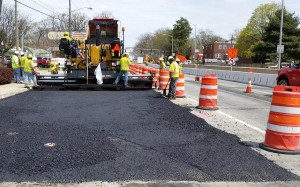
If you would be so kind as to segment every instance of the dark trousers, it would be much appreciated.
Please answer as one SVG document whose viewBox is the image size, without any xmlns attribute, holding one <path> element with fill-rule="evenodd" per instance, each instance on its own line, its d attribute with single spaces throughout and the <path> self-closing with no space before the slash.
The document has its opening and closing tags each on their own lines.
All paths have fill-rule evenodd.
<svg viewBox="0 0 300 187">
<path fill-rule="evenodd" d="M 176 96 L 176 85 L 178 78 L 171 78 L 169 89 L 169 92 L 170 96 Z"/>
</svg>

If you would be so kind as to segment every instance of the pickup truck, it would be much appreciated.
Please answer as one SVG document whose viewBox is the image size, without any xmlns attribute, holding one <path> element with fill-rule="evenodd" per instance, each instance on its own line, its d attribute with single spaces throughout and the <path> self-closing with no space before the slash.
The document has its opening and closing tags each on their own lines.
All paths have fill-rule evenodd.
<svg viewBox="0 0 300 187">
<path fill-rule="evenodd" d="M 287 66 L 282 68 L 278 71 L 277 82 L 278 85 L 291 86 L 300 86 L 300 62 L 293 63 L 293 62 Z"/>
<path fill-rule="evenodd" d="M 37 57 L 37 61 L 35 62 L 37 62 L 37 66 L 40 67 L 47 67 L 47 69 L 50 65 L 50 60 L 52 59 L 47 58 L 43 57 L 45 58 L 41 57 Z"/>
</svg>

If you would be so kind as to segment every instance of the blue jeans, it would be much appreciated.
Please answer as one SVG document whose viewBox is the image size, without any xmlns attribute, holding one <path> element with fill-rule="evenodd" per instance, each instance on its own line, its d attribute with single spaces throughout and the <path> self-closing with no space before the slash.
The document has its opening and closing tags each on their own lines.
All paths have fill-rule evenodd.
<svg viewBox="0 0 300 187">
<path fill-rule="evenodd" d="M 35 74 L 26 72 L 24 73 L 25 75 L 25 79 L 24 80 L 25 86 L 28 86 L 29 82 L 32 80 L 35 87 L 37 85 L 36 78 L 35 79 Z"/>
<path fill-rule="evenodd" d="M 171 78 L 169 90 L 170 95 L 176 96 L 176 85 L 178 78 Z"/>
<path fill-rule="evenodd" d="M 117 84 L 122 76 L 124 75 L 125 79 L 124 80 L 124 86 L 128 86 L 128 76 L 129 72 L 128 71 L 120 70 L 120 71 L 115 81 L 115 84 Z"/>
<path fill-rule="evenodd" d="M 15 70 L 14 68 L 14 81 L 18 83 L 20 82 L 20 76 L 21 72 L 20 68 L 16 68 Z"/>
</svg>

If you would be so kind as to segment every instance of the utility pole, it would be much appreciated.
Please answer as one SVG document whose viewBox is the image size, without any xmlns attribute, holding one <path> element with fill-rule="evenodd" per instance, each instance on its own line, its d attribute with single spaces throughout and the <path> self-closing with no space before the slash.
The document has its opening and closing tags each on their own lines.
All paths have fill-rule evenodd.
<svg viewBox="0 0 300 187">
<path fill-rule="evenodd" d="M 279 45 L 281 46 L 282 45 L 283 29 L 283 25 L 284 9 L 284 0 L 282 0 L 281 15 L 280 31 Z M 278 53 L 278 68 L 280 71 L 281 67 L 281 57 L 282 57 L 281 53 Z"/>
<path fill-rule="evenodd" d="M 72 37 L 71 28 L 71 0 L 69 0 L 69 23 L 68 28 L 69 26 L 68 30 L 69 28 L 69 37 Z"/>
<path fill-rule="evenodd" d="M 0 0 L 0 14 L 1 16 L 2 5 L 2 1 L 4 0 Z"/>
<path fill-rule="evenodd" d="M 18 22 L 18 17 L 17 4 L 17 0 L 15 0 L 15 25 L 16 29 L 15 27 L 16 32 L 15 30 L 16 44 L 16 52 L 19 48 L 19 37 Z"/>
<path fill-rule="evenodd" d="M 22 32 L 21 35 L 21 49 L 23 53 L 24 50 L 24 32 Z"/>
</svg>

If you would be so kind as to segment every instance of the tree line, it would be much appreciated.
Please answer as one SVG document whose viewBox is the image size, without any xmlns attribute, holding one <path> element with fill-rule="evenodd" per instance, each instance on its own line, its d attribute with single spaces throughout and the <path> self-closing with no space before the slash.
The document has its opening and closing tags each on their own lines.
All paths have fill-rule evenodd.
<svg viewBox="0 0 300 187">
<path fill-rule="evenodd" d="M 24 36 L 24 45 L 27 47 L 37 49 L 47 49 L 50 47 L 58 47 L 58 41 L 48 40 L 48 33 L 51 31 L 56 31 L 63 32 L 69 30 L 69 17 L 68 12 L 64 13 L 57 13 L 50 16 L 36 23 L 33 18 L 27 15 L 20 13 L 18 15 L 18 21 L 19 39 L 21 39 L 22 32 Z M 15 46 L 16 40 L 15 31 L 16 27 L 15 22 L 15 10 L 14 6 L 6 5 L 4 4 L 1 11 L 0 20 L 0 43 L 3 42 L 4 46 L 0 46 L 2 48 L 4 47 L 4 53 Z M 75 31 L 84 32 L 87 30 L 86 26 L 89 19 L 87 15 L 83 13 L 79 12 L 73 12 L 71 19 L 71 30 Z M 108 11 L 104 11 L 94 17 L 109 18 L 113 18 L 112 14 Z"/>
</svg>

